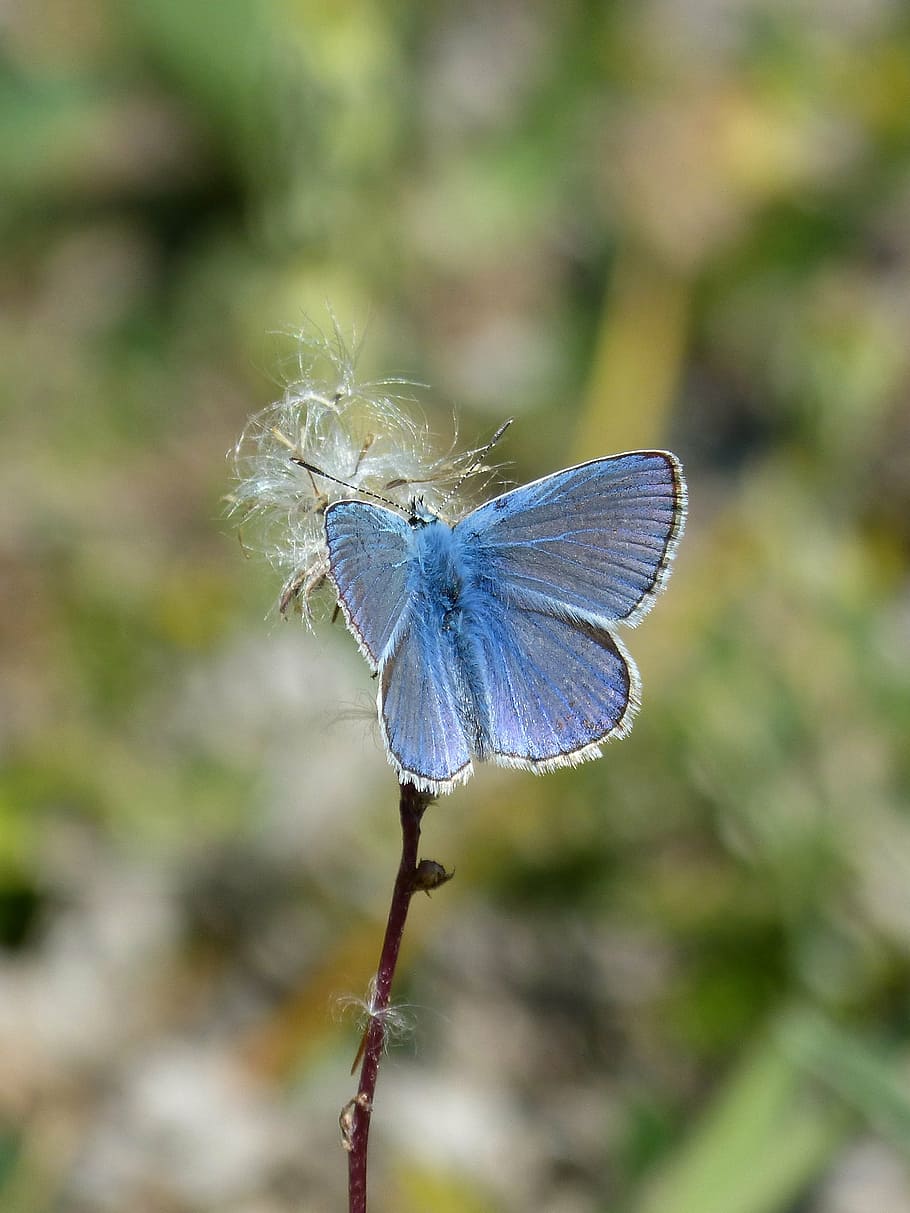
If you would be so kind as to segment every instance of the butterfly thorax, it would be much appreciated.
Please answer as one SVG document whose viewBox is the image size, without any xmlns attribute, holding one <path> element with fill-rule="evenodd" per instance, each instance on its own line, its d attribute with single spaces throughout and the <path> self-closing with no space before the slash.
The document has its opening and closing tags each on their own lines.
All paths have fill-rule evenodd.
<svg viewBox="0 0 910 1213">
<path fill-rule="evenodd" d="M 458 628 L 460 622 L 464 587 L 464 571 L 453 531 L 445 522 L 431 515 L 416 525 L 413 534 L 415 569 L 419 574 L 415 581 L 414 591 L 425 600 L 425 616 L 433 619 L 437 627 L 447 631 Z"/>
<path fill-rule="evenodd" d="M 424 633 L 424 644 L 428 652 L 434 652 L 445 669 L 461 725 L 474 753 L 482 757 L 485 752 L 485 732 L 489 714 L 488 695 L 479 644 L 486 631 L 485 622 L 491 607 L 490 596 L 483 592 L 464 544 L 464 536 L 441 519 L 433 517 L 412 531 L 414 561 L 411 587 L 414 598 L 413 618 L 415 627 Z"/>
</svg>

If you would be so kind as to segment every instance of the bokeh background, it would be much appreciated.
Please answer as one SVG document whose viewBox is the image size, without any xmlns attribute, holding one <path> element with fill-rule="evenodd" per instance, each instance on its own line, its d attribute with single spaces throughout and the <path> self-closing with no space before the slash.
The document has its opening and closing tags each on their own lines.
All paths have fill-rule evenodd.
<svg viewBox="0 0 910 1213">
<path fill-rule="evenodd" d="M 10 0 L 0 13 L 0 494 L 0 941 L 0 1207 L 13 1213 L 317 1213 L 345 1208 L 346 1178 L 336 1116 L 354 1090 L 357 1008 L 375 962 L 399 848 L 395 784 L 363 709 L 374 688 L 345 629 L 281 622 L 274 609 L 281 581 L 224 520 L 231 448 L 250 414 L 282 394 L 295 353 L 284 333 L 310 324 L 368 333 L 359 365 L 366 378 L 402 373 L 432 385 L 422 406 L 445 447 L 455 411 L 466 444 L 517 418 L 499 453 L 516 481 L 616 449 L 671 445 L 687 465 L 692 515 L 668 595 L 629 642 L 644 675 L 644 707 L 632 735 L 595 764 L 542 778 L 488 769 L 427 814 L 424 853 L 457 870 L 453 882 L 412 909 L 397 993 L 412 1022 L 381 1074 L 370 1162 L 376 1213 L 908 1213 L 910 1189 L 910 12 L 896 0 L 671 0 L 468 3 L 290 0 Z"/>
</svg>

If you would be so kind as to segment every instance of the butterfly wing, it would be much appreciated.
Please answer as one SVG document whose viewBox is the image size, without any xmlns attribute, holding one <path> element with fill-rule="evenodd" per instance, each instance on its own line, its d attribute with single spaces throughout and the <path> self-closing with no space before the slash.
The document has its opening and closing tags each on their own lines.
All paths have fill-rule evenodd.
<svg viewBox="0 0 910 1213">
<path fill-rule="evenodd" d="M 639 675 L 633 662 L 611 630 L 579 617 L 560 616 L 525 607 L 504 606 L 493 600 L 473 618 L 476 657 L 475 700 L 479 732 L 476 747 L 481 754 L 502 764 L 544 771 L 600 755 L 599 743 L 627 732 L 639 703 Z"/>
<path fill-rule="evenodd" d="M 409 601 L 408 580 L 412 551 L 411 528 L 406 518 L 386 508 L 358 501 L 342 501 L 329 506 L 324 516 L 329 558 L 329 576 L 335 586 L 346 622 L 372 670 L 377 671 L 398 627 L 402 623 Z"/>
<path fill-rule="evenodd" d="M 413 612 L 396 648 L 382 669 L 379 703 L 381 725 L 388 752 L 400 777 L 433 794 L 449 791 L 458 783 L 466 780 L 472 772 L 471 755 L 465 734 L 461 706 L 464 702 L 464 693 L 458 682 L 460 671 L 444 635 L 421 609 Z"/>
<path fill-rule="evenodd" d="M 477 749 L 500 763 L 545 770 L 598 756 L 601 741 L 627 733 L 639 704 L 640 681 L 636 667 L 613 631 L 617 623 L 635 624 L 647 611 L 666 581 L 685 518 L 686 494 L 680 463 L 668 452 L 637 452 L 598 460 L 554 474 L 491 500 L 459 523 L 454 532 L 477 597 L 470 617 L 476 655 L 472 685 L 479 729 Z"/>
<path fill-rule="evenodd" d="M 342 501 L 327 508 L 325 516 L 330 572 L 346 621 L 372 669 L 380 672 L 379 708 L 381 726 L 389 755 L 400 776 L 428 791 L 448 790 L 471 773 L 470 755 L 459 710 L 463 697 L 456 683 L 457 671 L 442 632 L 436 625 L 415 542 L 415 531 L 407 519 L 391 510 L 361 501 Z"/>
<path fill-rule="evenodd" d="M 561 615 L 574 614 L 604 625 L 622 622 L 634 626 L 646 613 L 665 584 L 686 517 L 686 490 L 679 461 L 669 452 L 643 451 L 599 459 L 553 474 L 492 499 L 462 520 L 455 529 L 477 578 L 496 586 L 500 595 L 511 603 Z"/>
</svg>

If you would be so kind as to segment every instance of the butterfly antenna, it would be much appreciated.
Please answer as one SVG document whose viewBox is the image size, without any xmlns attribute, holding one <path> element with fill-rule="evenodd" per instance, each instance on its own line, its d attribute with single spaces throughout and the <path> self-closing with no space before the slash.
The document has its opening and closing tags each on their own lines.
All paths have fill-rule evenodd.
<svg viewBox="0 0 910 1213">
<path fill-rule="evenodd" d="M 490 451 L 496 446 L 513 422 L 514 418 L 509 418 L 499 426 L 489 441 L 481 448 L 474 452 L 470 463 L 462 473 L 450 491 L 442 501 L 443 506 L 453 498 L 465 481 L 482 467 L 483 460 Z"/>
<path fill-rule="evenodd" d="M 321 469 L 298 456 L 292 454 L 290 461 L 311 473 L 330 480 L 338 484 L 356 494 L 370 497 L 396 510 L 400 510 L 401 506 L 391 499 L 370 490 L 349 483 Z"/>
</svg>

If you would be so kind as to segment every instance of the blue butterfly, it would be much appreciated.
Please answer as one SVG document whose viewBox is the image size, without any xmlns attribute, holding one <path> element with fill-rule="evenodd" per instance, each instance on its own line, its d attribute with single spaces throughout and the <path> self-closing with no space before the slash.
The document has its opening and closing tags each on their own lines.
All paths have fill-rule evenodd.
<svg viewBox="0 0 910 1213">
<path fill-rule="evenodd" d="M 346 623 L 379 681 L 379 717 L 387 751 L 401 781 L 432 794 L 447 792 L 471 776 L 473 758 L 543 772 L 599 756 L 601 742 L 627 733 L 639 704 L 640 680 L 636 666 L 616 635 L 616 625 L 634 626 L 645 615 L 666 583 L 686 517 L 686 488 L 679 460 L 667 451 L 639 451 L 586 462 L 497 496 L 452 525 L 431 513 L 418 498 L 407 514 L 360 500 L 341 500 L 324 512 L 330 573 Z"/>
</svg>

